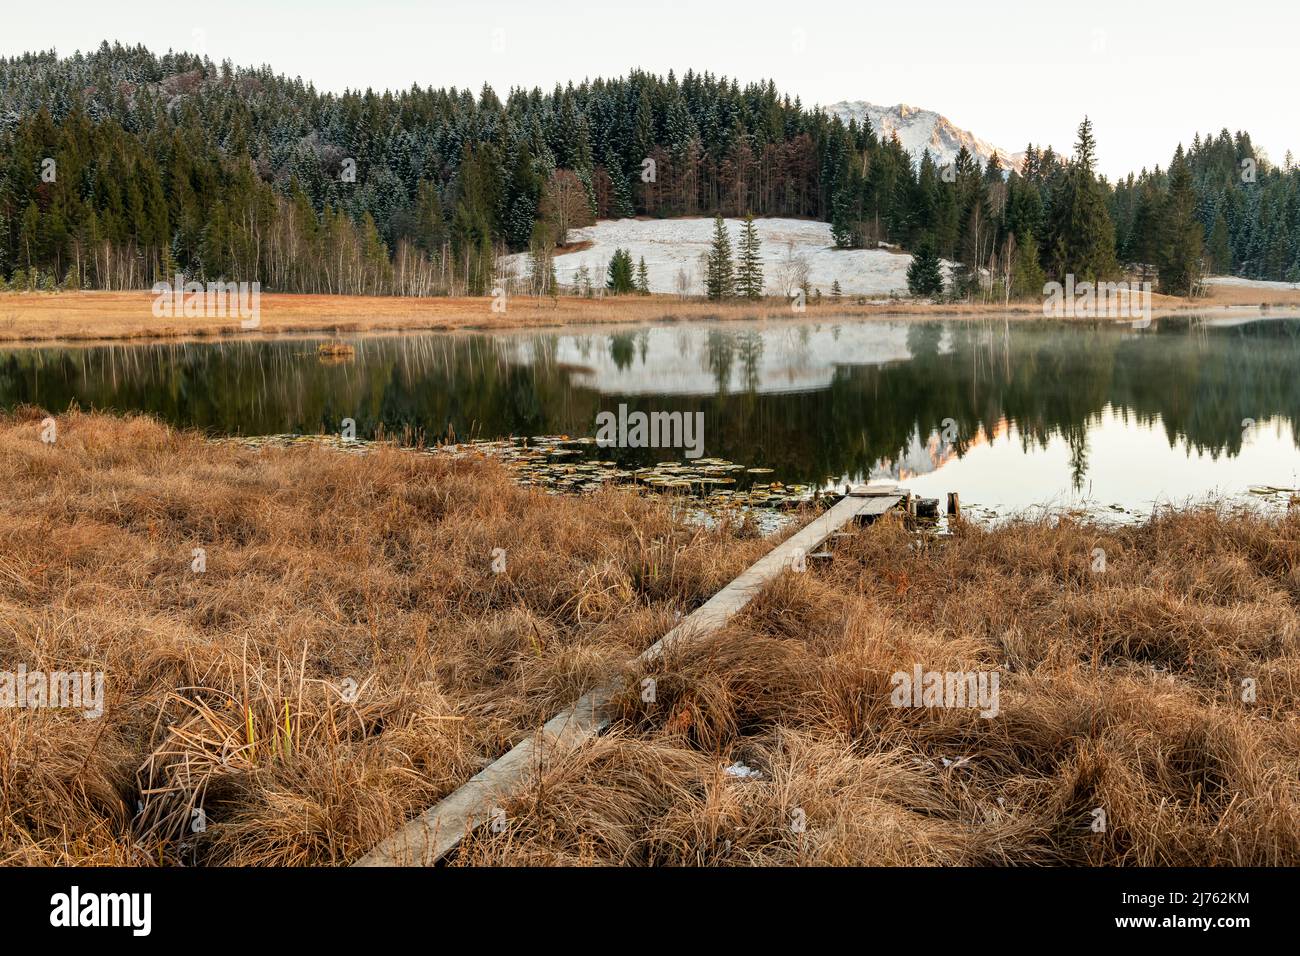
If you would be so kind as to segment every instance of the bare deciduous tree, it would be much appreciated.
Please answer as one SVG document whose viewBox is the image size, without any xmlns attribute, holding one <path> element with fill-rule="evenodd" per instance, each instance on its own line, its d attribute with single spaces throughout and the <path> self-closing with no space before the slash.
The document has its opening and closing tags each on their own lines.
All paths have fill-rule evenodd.
<svg viewBox="0 0 1300 956">
<path fill-rule="evenodd" d="M 788 242 L 784 254 L 777 267 L 776 280 L 784 295 L 788 298 L 798 290 L 803 290 L 807 294 L 810 281 L 810 266 L 808 260 L 803 254 L 795 252 L 794 242 Z"/>
<path fill-rule="evenodd" d="M 551 174 L 544 188 L 540 208 L 541 215 L 554 229 L 556 244 L 568 245 L 568 234 L 571 229 L 591 224 L 592 219 L 586 193 L 581 181 L 572 170 L 556 169 Z"/>
<path fill-rule="evenodd" d="M 686 268 L 682 267 L 678 271 L 675 278 L 675 285 L 679 298 L 684 299 L 689 295 L 692 284 L 691 276 Z"/>
</svg>

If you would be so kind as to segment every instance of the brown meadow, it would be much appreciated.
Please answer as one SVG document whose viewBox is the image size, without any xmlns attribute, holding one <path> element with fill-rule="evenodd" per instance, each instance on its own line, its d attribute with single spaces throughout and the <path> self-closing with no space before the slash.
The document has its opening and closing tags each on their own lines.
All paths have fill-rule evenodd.
<svg viewBox="0 0 1300 956">
<path fill-rule="evenodd" d="M 12 865 L 343 865 L 452 790 L 595 683 L 622 674 L 628 683 L 613 732 L 546 767 L 502 805 L 507 825 L 464 841 L 453 864 L 781 865 L 1252 865 L 1300 863 L 1300 616 L 1300 512 L 1270 518 L 1220 507 L 1161 513 L 1141 527 L 1112 528 L 1073 521 L 1019 521 L 988 530 L 961 523 L 951 537 L 929 538 L 887 518 L 837 543 L 835 560 L 782 576 L 721 631 L 675 652 L 646 675 L 624 664 L 772 546 L 741 518 L 703 529 L 671 502 L 611 488 L 584 499 L 520 488 L 491 460 L 413 454 L 393 447 L 357 456 L 314 447 L 252 449 L 209 442 L 146 418 L 73 413 L 57 418 L 57 442 L 40 441 L 42 412 L 27 408 L 0 420 L 0 669 L 103 670 L 107 711 L 96 721 L 70 711 L 0 709 L 0 861 Z M 891 674 L 921 665 L 931 671 L 999 670 L 1001 713 L 987 720 L 972 709 L 891 707 Z M 739 760 L 758 774 L 739 778 L 723 769 Z M 657 682 L 651 703 L 637 691 L 644 676 Z M 1106 572 L 1092 572 L 1093 549 L 1106 551 Z M 505 570 L 493 573 L 492 549 L 505 548 Z M 207 569 L 192 571 L 194 548 L 203 548 Z"/>
<path fill-rule="evenodd" d="M 612 323 L 784 319 L 794 317 L 789 301 L 772 296 L 755 302 L 736 300 L 719 302 L 663 295 L 592 298 L 513 296 L 504 312 L 494 311 L 491 297 L 405 297 L 266 293 L 260 297 L 260 326 L 243 331 L 238 320 L 227 317 L 154 317 L 152 292 L 131 290 L 43 293 L 0 293 L 0 341 L 16 343 L 54 341 L 166 340 L 240 336 L 343 334 L 390 331 L 495 330 L 509 328 L 545 328 Z M 1033 320 L 1043 318 L 1042 301 L 999 303 L 931 303 L 906 299 L 824 296 L 808 301 L 805 316 L 852 317 L 864 319 L 977 317 Z M 1300 290 L 1212 285 L 1203 298 L 1185 299 L 1153 294 L 1156 313 L 1275 307 L 1284 310 L 1300 306 Z"/>
</svg>

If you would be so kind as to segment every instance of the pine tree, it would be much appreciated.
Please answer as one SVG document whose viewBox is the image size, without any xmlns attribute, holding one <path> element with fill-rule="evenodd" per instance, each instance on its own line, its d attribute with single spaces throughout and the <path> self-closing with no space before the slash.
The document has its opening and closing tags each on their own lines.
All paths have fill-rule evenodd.
<svg viewBox="0 0 1300 956">
<path fill-rule="evenodd" d="M 763 262 L 761 250 L 761 241 L 757 231 L 752 213 L 745 217 L 738 246 L 736 281 L 736 292 L 741 296 L 752 300 L 761 298 L 764 290 Z"/>
<path fill-rule="evenodd" d="M 1207 252 L 1208 257 L 1214 272 L 1222 274 L 1230 274 L 1232 270 L 1232 256 L 1227 224 L 1221 211 L 1215 218 Z"/>
<path fill-rule="evenodd" d="M 935 248 L 933 239 L 927 235 L 918 242 L 912 261 L 908 269 L 907 278 L 909 292 L 915 296 L 931 296 L 943 294 L 944 286 L 941 261 Z"/>
<path fill-rule="evenodd" d="M 606 287 L 615 295 L 630 293 L 635 291 L 632 260 L 629 251 L 618 247 L 614 252 L 608 266 Z"/>
<path fill-rule="evenodd" d="M 1160 253 L 1160 236 L 1161 198 L 1153 181 L 1149 179 L 1140 187 L 1136 200 L 1132 223 L 1129 232 L 1125 258 L 1127 262 L 1141 265 L 1143 282 L 1147 280 L 1150 267 L 1155 265 Z"/>
<path fill-rule="evenodd" d="M 1204 229 L 1196 215 L 1196 198 L 1190 169 L 1180 145 L 1169 171 L 1169 190 L 1165 199 L 1162 217 L 1162 252 L 1159 262 L 1159 286 L 1163 295 L 1190 296 L 1196 292 L 1200 282 L 1204 247 Z"/>
<path fill-rule="evenodd" d="M 70 277 L 86 288 L 131 288 L 182 272 L 192 279 L 257 278 L 268 291 L 442 294 L 493 287 L 495 258 L 506 250 L 531 251 L 535 220 L 545 218 L 553 239 L 589 220 L 598 199 L 605 212 L 681 215 L 734 210 L 828 220 L 841 247 L 892 240 L 911 250 L 928 233 L 938 256 L 965 263 L 970 278 L 1012 234 L 1022 250 L 1030 233 L 1038 241 L 1042 266 L 1086 278 L 1107 272 L 1106 236 L 1123 263 L 1164 270 L 1164 285 L 1184 287 L 1201 268 L 1265 279 L 1286 278 L 1300 260 L 1300 174 L 1292 158 L 1276 166 L 1263 160 L 1246 132 L 1196 136 L 1185 154 L 1194 199 L 1169 223 L 1171 177 L 1159 168 L 1109 184 L 1094 174 L 1092 128 L 1085 123 L 1073 162 L 1029 144 L 1022 169 L 1004 178 L 996 162 L 981 170 L 966 151 L 955 182 L 943 181 L 932 158 L 922 155 L 918 172 L 895 137 L 879 138 L 867 125 L 847 125 L 780 96 L 771 82 L 745 87 L 704 74 L 659 77 L 642 73 L 498 98 L 492 91 L 425 90 L 332 97 L 268 73 L 107 45 L 87 57 L 0 58 L 0 164 L 0 275 L 39 288 Z M 141 78 L 179 90 L 181 109 L 169 111 L 155 95 L 127 96 Z M 1205 232 L 1203 263 L 1198 266 L 1186 207 Z M 645 156 L 656 159 L 658 180 L 642 185 L 637 170 Z M 44 157 L 57 158 L 57 181 L 37 175 Z M 357 177 L 342 181 L 348 159 Z"/>
<path fill-rule="evenodd" d="M 650 294 L 648 279 L 648 272 L 644 256 L 639 259 L 636 275 L 635 288 L 639 294 L 646 295 Z"/>
<path fill-rule="evenodd" d="M 615 218 L 629 218 L 635 216 L 635 211 L 632 200 L 630 181 L 612 152 L 607 152 L 606 170 L 611 182 L 612 196 L 610 213 Z"/>
<path fill-rule="evenodd" d="M 1032 231 L 1026 231 L 1017 247 L 1012 272 L 1010 294 L 1013 299 L 1024 300 L 1043 297 L 1046 283 L 1046 278 L 1039 261 L 1039 249 Z"/>
<path fill-rule="evenodd" d="M 1095 176 L 1095 143 L 1090 122 L 1086 116 L 1079 127 L 1074 157 L 1067 168 L 1059 190 L 1054 193 L 1046 243 L 1046 265 L 1052 278 L 1062 282 L 1067 274 L 1073 274 L 1077 281 L 1095 281 L 1110 278 L 1119 272 L 1115 251 L 1115 231 L 1108 211 L 1104 186 Z"/>
<path fill-rule="evenodd" d="M 714 233 L 710 249 L 706 256 L 705 283 L 707 298 L 716 301 L 731 297 L 734 293 L 734 270 L 731 241 L 723 217 L 719 214 L 715 217 Z"/>
<path fill-rule="evenodd" d="M 859 246 L 857 225 L 853 218 L 851 190 L 846 182 L 837 188 L 832 199 L 831 224 L 831 235 L 837 249 L 855 248 Z"/>
<path fill-rule="evenodd" d="M 980 269 L 986 265 L 993 239 L 992 220 L 989 208 L 989 185 L 981 175 L 978 162 L 963 145 L 955 159 L 956 175 L 955 188 L 958 199 L 959 220 L 957 256 L 957 265 L 953 277 L 954 293 L 966 297 L 979 290 Z"/>
<path fill-rule="evenodd" d="M 831 292 L 832 297 L 837 299 L 842 297 L 842 290 L 838 279 L 832 281 Z"/>
<path fill-rule="evenodd" d="M 422 180 L 418 188 L 414 227 L 414 241 L 416 246 L 430 256 L 439 255 L 447 236 L 442 207 L 437 187 L 433 184 Z"/>
</svg>

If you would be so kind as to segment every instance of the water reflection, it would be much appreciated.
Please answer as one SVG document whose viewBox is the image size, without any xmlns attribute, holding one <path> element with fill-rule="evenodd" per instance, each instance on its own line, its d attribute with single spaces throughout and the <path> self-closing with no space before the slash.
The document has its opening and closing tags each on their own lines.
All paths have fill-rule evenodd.
<svg viewBox="0 0 1300 956">
<path fill-rule="evenodd" d="M 359 435 L 417 429 L 428 438 L 556 434 L 593 435 L 596 412 L 627 403 L 629 410 L 705 412 L 705 454 L 774 469 L 777 481 L 811 483 L 879 476 L 903 477 L 922 494 L 959 489 L 967 499 L 1018 505 L 1083 497 L 1132 505 L 1266 484 L 1295 488 L 1300 459 L 1294 426 L 1300 410 L 1300 320 L 1219 322 L 1177 317 L 1138 331 L 1125 325 L 1002 321 L 713 323 L 563 332 L 359 337 L 354 361 L 323 365 L 312 341 L 234 340 L 229 342 L 16 350 L 0 354 L 0 403 L 148 411 L 176 424 L 233 434 L 335 431 L 344 417 L 355 418 Z M 622 464 L 645 464 L 677 455 L 648 449 L 612 454 Z"/>
</svg>

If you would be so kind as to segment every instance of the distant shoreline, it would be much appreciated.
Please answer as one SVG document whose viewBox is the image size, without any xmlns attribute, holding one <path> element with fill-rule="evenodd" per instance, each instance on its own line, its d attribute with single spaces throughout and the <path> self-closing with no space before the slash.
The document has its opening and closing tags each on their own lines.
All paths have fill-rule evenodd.
<svg viewBox="0 0 1300 956">
<path fill-rule="evenodd" d="M 233 318 L 156 318 L 152 311 L 153 293 L 141 290 L 108 292 L 0 293 L 0 343 L 17 346 L 57 342 L 97 342 L 239 338 L 310 334 L 335 335 L 381 332 L 476 331 L 689 321 L 833 318 L 883 319 L 896 318 L 961 318 L 1004 315 L 1021 320 L 1042 317 L 1041 302 L 969 305 L 873 299 L 859 305 L 857 295 L 809 301 L 805 311 L 797 314 L 783 299 L 720 303 L 665 295 L 588 298 L 563 296 L 553 299 L 519 295 L 508 300 L 505 312 L 493 312 L 491 297 L 400 297 L 266 293 L 261 296 L 259 327 L 246 330 Z M 1300 289 L 1214 284 L 1206 297 L 1193 300 L 1154 295 L 1154 314 L 1271 307 L 1300 308 Z"/>
</svg>

